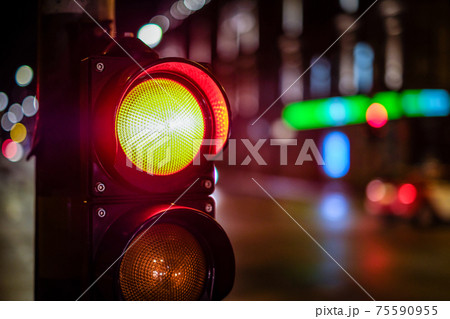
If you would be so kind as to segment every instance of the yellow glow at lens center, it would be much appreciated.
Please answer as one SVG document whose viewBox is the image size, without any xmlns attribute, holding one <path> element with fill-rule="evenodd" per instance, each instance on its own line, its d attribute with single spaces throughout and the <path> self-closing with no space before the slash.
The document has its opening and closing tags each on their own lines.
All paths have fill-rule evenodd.
<svg viewBox="0 0 450 319">
<path fill-rule="evenodd" d="M 132 88 L 124 98 L 116 114 L 116 133 L 120 144 L 127 158 L 140 169 L 148 173 L 156 175 L 168 175 L 178 172 L 190 164 L 200 149 L 201 143 L 204 136 L 204 120 L 201 107 L 192 93 L 181 84 L 173 80 L 164 78 L 155 78 L 144 81 Z"/>
</svg>

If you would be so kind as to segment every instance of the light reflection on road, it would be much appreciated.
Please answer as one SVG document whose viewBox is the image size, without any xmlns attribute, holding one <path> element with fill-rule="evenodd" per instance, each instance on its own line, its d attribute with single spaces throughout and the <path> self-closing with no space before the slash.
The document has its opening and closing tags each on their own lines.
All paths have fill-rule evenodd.
<svg viewBox="0 0 450 319">
<path fill-rule="evenodd" d="M 443 226 L 428 230 L 419 230 L 406 223 L 387 223 L 368 215 L 363 209 L 362 200 L 358 200 L 348 187 L 334 182 L 321 185 L 313 184 L 306 190 L 309 196 L 296 196 L 302 193 L 301 187 L 309 187 L 304 181 L 294 182 L 292 178 L 267 178 L 261 175 L 254 178 L 270 193 L 280 193 L 279 184 L 290 191 L 277 199 L 282 206 L 377 300 L 445 300 L 450 298 L 450 294 L 446 282 L 450 282 L 450 252 L 447 247 L 450 236 L 450 228 Z M 370 300 L 366 294 L 274 203 L 255 185 L 251 188 L 251 184 L 244 181 L 246 175 L 240 174 L 239 183 L 231 175 L 224 174 L 216 192 L 217 206 L 217 217 L 229 235 L 235 251 L 237 264 L 235 287 L 227 300 Z"/>
</svg>

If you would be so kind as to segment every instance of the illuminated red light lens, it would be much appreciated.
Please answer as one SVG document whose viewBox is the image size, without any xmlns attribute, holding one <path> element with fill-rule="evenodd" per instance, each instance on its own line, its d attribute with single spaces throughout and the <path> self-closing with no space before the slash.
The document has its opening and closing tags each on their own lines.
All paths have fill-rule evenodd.
<svg viewBox="0 0 450 319">
<path fill-rule="evenodd" d="M 411 184 L 405 184 L 401 185 L 398 191 L 398 198 L 401 203 L 406 205 L 410 204 L 414 202 L 417 196 L 417 191 L 415 187 Z"/>
</svg>

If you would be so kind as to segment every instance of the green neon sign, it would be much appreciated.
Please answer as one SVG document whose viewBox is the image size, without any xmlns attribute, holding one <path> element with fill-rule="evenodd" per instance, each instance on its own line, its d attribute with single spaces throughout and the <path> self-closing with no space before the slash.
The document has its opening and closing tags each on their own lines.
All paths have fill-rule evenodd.
<svg viewBox="0 0 450 319">
<path fill-rule="evenodd" d="M 394 120 L 402 117 L 441 116 L 447 116 L 450 112 L 450 99 L 448 91 L 437 89 L 425 89 L 423 90 L 407 90 L 401 93 L 393 91 L 381 92 L 375 94 L 372 98 L 362 95 L 329 98 L 296 102 L 286 105 L 282 112 L 282 117 L 286 124 L 297 130 L 306 130 L 349 125 L 366 123 L 366 112 L 370 105 L 377 102 L 385 107 L 388 116 L 388 120 Z"/>
</svg>

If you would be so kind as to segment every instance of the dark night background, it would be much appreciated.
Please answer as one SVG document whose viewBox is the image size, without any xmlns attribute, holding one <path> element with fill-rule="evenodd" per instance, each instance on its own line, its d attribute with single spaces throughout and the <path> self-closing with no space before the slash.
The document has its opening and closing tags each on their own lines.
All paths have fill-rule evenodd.
<svg viewBox="0 0 450 319">
<path fill-rule="evenodd" d="M 230 1 L 212 0 L 201 9 L 182 20 L 171 20 L 175 26 L 163 34 L 162 41 L 155 49 L 162 56 L 178 56 L 209 63 L 227 91 L 233 112 L 233 138 L 250 138 L 253 143 L 259 138 L 296 138 L 300 143 L 310 137 L 321 147 L 326 135 L 335 130 L 344 133 L 350 141 L 349 160 L 350 170 L 342 176 L 333 179 L 314 163 L 282 166 L 275 163 L 280 150 L 264 146 L 260 153 L 270 160 L 268 167 L 258 167 L 254 162 L 246 168 L 218 163 L 219 180 L 215 194 L 218 220 L 229 235 L 236 254 L 236 282 L 227 300 L 367 300 L 368 296 L 285 215 L 250 178 L 258 180 L 376 300 L 449 300 L 450 256 L 448 245 L 450 238 L 450 183 L 450 126 L 449 116 L 403 118 L 389 121 L 381 128 L 372 128 L 367 123 L 296 131 L 282 122 L 282 109 L 291 102 L 360 94 L 372 96 L 379 92 L 415 89 L 450 89 L 450 3 L 445 0 L 422 1 L 380 0 L 301 79 L 255 125 L 251 125 L 272 102 L 374 2 L 365 0 L 302 0 L 266 1 L 238 0 Z M 34 180 L 34 159 L 11 162 L 0 153 L 0 300 L 33 300 Z M 9 96 L 9 105 L 22 102 L 26 96 L 37 94 L 37 65 L 38 7 L 36 1 L 7 1 L 0 11 L 0 90 Z M 116 0 L 116 34 L 135 33 L 155 15 L 169 15 L 173 1 Z M 375 207 L 370 201 L 369 182 L 382 180 L 384 193 L 397 193 L 399 184 L 411 183 L 417 185 L 417 204 L 410 216 L 386 207 Z M 368 88 L 356 81 L 355 47 L 359 44 L 371 48 L 362 57 L 372 56 Z M 15 71 L 22 65 L 30 65 L 35 77 L 27 87 L 19 87 L 15 81 Z M 31 138 L 36 116 L 22 120 L 29 133 L 23 144 L 25 154 L 31 150 Z M 0 142 L 10 139 L 10 133 L 1 128 Z M 287 8 L 301 12 L 293 21 Z M 298 150 L 289 154 L 289 164 L 297 158 Z"/>
</svg>

